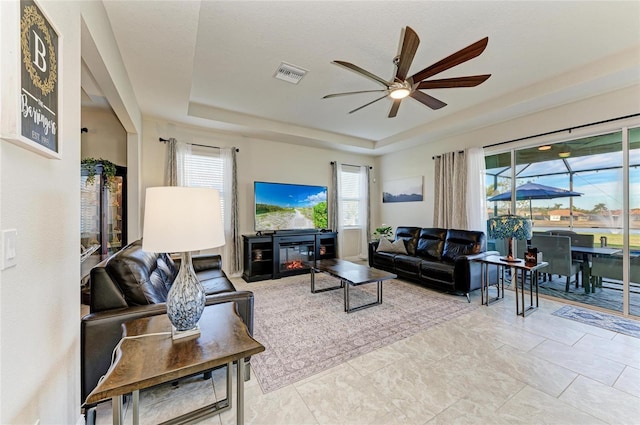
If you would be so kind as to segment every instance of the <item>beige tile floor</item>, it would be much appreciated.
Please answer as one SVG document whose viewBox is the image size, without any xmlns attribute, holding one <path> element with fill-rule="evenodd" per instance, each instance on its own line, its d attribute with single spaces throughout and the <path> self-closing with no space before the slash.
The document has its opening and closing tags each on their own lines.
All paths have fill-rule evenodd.
<svg viewBox="0 0 640 425">
<path fill-rule="evenodd" d="M 640 339 L 550 315 L 563 303 L 548 299 L 540 299 L 540 308 L 525 318 L 516 316 L 514 293 L 508 290 L 503 301 L 479 308 L 472 312 L 268 394 L 263 394 L 255 378 L 245 384 L 245 423 L 265 425 L 340 424 L 581 424 L 640 424 Z M 204 381 L 199 377 L 183 382 L 176 388 L 165 386 L 141 393 L 141 424 L 153 424 L 225 396 L 224 371 L 216 371 L 212 380 Z M 229 425 L 235 423 L 235 410 L 204 420 L 203 424 Z M 112 423 L 110 402 L 99 405 L 97 424 Z M 251 289 L 241 279 L 232 279 L 238 289 Z M 480 292 L 474 291 L 471 302 L 480 304 Z M 126 420 L 131 421 L 129 407 Z M 464 297 L 455 297 L 465 303 Z"/>
</svg>

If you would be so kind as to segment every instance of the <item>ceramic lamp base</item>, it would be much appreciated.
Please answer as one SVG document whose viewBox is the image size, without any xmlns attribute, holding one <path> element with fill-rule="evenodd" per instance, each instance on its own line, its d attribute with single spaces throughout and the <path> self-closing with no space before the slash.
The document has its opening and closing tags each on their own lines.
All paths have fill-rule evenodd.
<svg viewBox="0 0 640 425">
<path fill-rule="evenodd" d="M 194 271 L 191 259 L 191 255 L 188 251 L 181 254 L 181 263 L 178 275 L 174 281 L 168 294 L 166 303 L 167 315 L 173 326 L 180 332 L 188 332 L 197 328 L 198 323 L 203 312 L 206 300 L 206 294 Z"/>
</svg>

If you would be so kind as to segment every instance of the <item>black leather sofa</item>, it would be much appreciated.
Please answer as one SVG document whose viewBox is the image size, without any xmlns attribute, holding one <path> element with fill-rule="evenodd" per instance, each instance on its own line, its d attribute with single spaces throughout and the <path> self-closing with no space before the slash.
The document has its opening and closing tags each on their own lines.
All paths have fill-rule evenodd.
<svg viewBox="0 0 640 425">
<path fill-rule="evenodd" d="M 175 262 L 166 254 L 151 253 L 142 250 L 142 241 L 139 240 L 128 245 L 93 268 L 90 275 L 90 313 L 81 319 L 81 396 L 83 402 L 109 368 L 112 360 L 112 352 L 121 338 L 123 322 L 166 313 L 166 297 L 179 268 L 179 261 Z M 203 285 L 207 294 L 206 305 L 232 302 L 236 303 L 238 313 L 247 327 L 250 334 L 253 334 L 253 314 L 254 302 L 253 293 L 249 291 L 237 291 L 221 268 L 221 257 L 217 255 L 194 255 L 192 259 L 195 272 Z M 247 359 L 245 375 L 249 380 L 249 359 Z M 84 406 L 86 412 L 94 406 Z"/>
<path fill-rule="evenodd" d="M 395 234 L 395 241 L 403 239 L 407 254 L 377 251 L 379 241 L 370 241 L 369 246 L 369 266 L 395 273 L 402 278 L 437 287 L 456 293 L 465 294 L 470 303 L 470 292 L 481 287 L 481 264 L 471 260 L 487 255 L 500 254 L 496 251 L 486 251 L 486 237 L 484 232 L 464 230 L 433 228 L 407 227 L 398 227 Z M 490 268 L 489 282 L 495 282 L 497 278 L 497 270 Z"/>
</svg>

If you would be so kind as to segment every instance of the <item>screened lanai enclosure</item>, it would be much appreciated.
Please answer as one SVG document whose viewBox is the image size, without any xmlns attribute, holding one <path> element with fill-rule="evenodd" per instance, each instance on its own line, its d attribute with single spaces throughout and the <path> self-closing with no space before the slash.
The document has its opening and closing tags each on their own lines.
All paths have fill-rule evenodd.
<svg viewBox="0 0 640 425">
<path fill-rule="evenodd" d="M 488 217 L 512 213 L 532 219 L 534 235 L 530 242 L 520 241 L 516 251 L 522 254 L 528 246 L 535 247 L 536 242 L 549 241 L 548 236 L 569 238 L 572 244 L 569 253 L 546 252 L 547 258 L 562 259 L 580 270 L 577 276 L 569 275 L 570 283 L 567 291 L 566 276 L 560 275 L 546 276 L 540 280 L 540 293 L 625 314 L 640 316 L 640 128 L 624 128 L 618 131 L 550 144 L 544 144 L 490 154 L 486 154 L 486 194 L 487 200 L 505 192 L 515 193 L 516 188 L 530 182 L 569 191 L 574 195 L 549 199 L 533 198 L 487 202 Z M 489 240 L 489 248 L 504 252 L 505 241 Z"/>
</svg>

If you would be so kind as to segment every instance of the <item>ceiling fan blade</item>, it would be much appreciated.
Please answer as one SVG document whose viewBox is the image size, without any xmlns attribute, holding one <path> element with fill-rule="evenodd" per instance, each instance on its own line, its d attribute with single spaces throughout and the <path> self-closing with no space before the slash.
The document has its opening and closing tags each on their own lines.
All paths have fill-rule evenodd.
<svg viewBox="0 0 640 425">
<path fill-rule="evenodd" d="M 387 92 L 387 90 L 365 90 L 367 91 L 362 91 L 348 92 L 340 93 L 330 94 L 323 96 L 323 100 L 324 99 L 336 97 L 348 95 L 364 93 L 381 92 Z"/>
<path fill-rule="evenodd" d="M 388 116 L 390 118 L 392 118 L 396 116 L 401 102 L 401 99 L 394 99 L 391 109 Z"/>
<path fill-rule="evenodd" d="M 436 110 L 445 106 L 447 104 L 425 93 L 415 90 L 409 95 L 420 102 L 432 109 Z"/>
<path fill-rule="evenodd" d="M 488 79 L 491 75 L 490 73 L 485 75 L 479 75 L 462 77 L 442 79 L 425 81 L 420 82 L 417 86 L 418 89 L 435 89 L 444 88 L 467 87 L 474 87 L 482 83 Z"/>
<path fill-rule="evenodd" d="M 355 109 L 351 111 L 349 111 L 349 114 L 353 113 L 378 101 L 388 96 L 386 95 L 383 96 L 372 101 Z"/>
<path fill-rule="evenodd" d="M 342 61 L 333 61 L 332 63 L 339 65 L 355 72 L 361 75 L 371 79 L 383 85 L 384 87 L 389 88 L 389 83 L 383 79 L 355 65 L 348 62 Z"/>
<path fill-rule="evenodd" d="M 429 77 L 437 74 L 476 57 L 480 55 L 486 48 L 488 41 L 488 36 L 458 51 L 436 63 L 420 71 L 412 76 L 414 81 L 419 82 Z"/>
<path fill-rule="evenodd" d="M 404 32 L 404 37 L 397 67 L 396 78 L 397 80 L 404 81 L 406 77 L 415 55 L 420 42 L 419 38 L 413 29 L 407 26 Z"/>
</svg>

